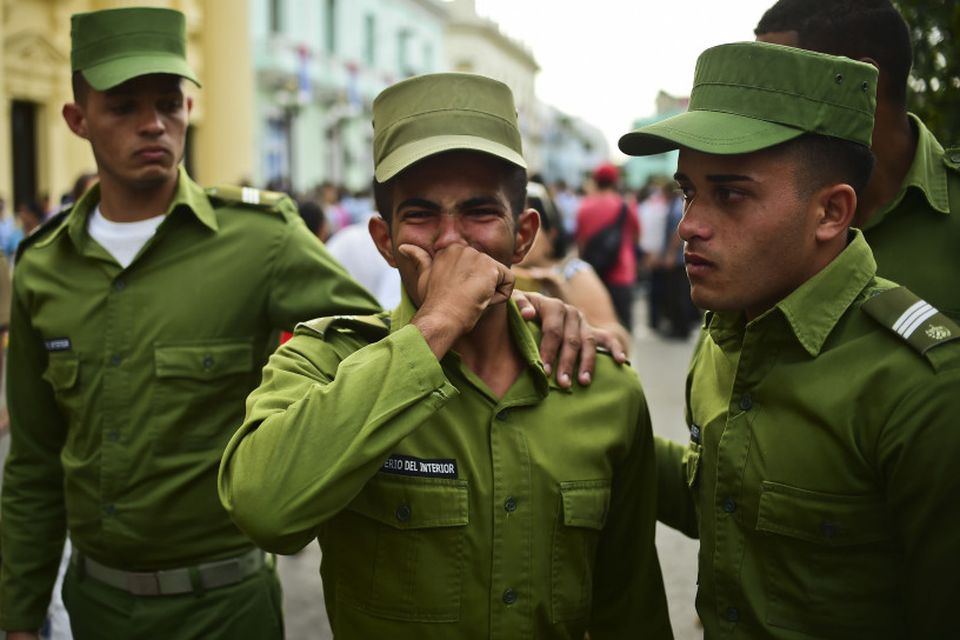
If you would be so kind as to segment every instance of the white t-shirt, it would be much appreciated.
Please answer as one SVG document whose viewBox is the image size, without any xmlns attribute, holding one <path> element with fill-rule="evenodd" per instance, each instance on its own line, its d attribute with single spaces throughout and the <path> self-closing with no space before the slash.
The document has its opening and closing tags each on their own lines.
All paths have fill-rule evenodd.
<svg viewBox="0 0 960 640">
<path fill-rule="evenodd" d="M 91 237 L 107 250 L 123 268 L 126 268 L 149 239 L 155 234 L 156 230 L 165 217 L 161 214 L 144 220 L 129 222 L 116 222 L 108 220 L 103 216 L 98 205 L 90 217 L 88 230 Z"/>
</svg>

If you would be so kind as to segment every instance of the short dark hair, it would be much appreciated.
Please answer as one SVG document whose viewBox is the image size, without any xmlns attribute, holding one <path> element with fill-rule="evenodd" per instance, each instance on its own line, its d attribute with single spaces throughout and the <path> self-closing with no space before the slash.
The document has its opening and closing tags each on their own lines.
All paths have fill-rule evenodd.
<svg viewBox="0 0 960 640">
<path fill-rule="evenodd" d="M 798 32 L 798 46 L 809 50 L 856 59 L 869 58 L 875 60 L 889 81 L 885 85 L 885 98 L 901 106 L 906 104 L 907 80 L 912 63 L 912 52 L 909 28 L 902 16 L 889 0 L 780 0 L 763 15 L 754 31 L 755 35 L 791 31 Z"/>
<path fill-rule="evenodd" d="M 90 86 L 80 71 L 73 71 L 71 78 L 71 83 L 74 102 L 83 105 L 85 102 Z"/>
<path fill-rule="evenodd" d="M 859 196 L 869 180 L 874 164 L 874 157 L 870 148 L 864 145 L 840 138 L 808 133 L 781 144 L 777 148 L 794 157 L 800 169 L 800 173 L 797 186 L 801 193 L 809 194 L 821 188 L 834 184 L 849 184 Z"/>
<path fill-rule="evenodd" d="M 505 183 L 511 211 L 516 221 L 525 208 L 527 190 L 527 172 L 525 168 L 503 160 L 497 160 L 501 167 L 503 179 Z M 392 191 L 397 179 L 402 173 L 382 183 L 374 179 L 372 184 L 375 206 L 380 215 L 389 225 L 392 221 Z"/>
<path fill-rule="evenodd" d="M 545 188 L 543 189 L 544 197 L 531 191 L 527 196 L 527 207 L 537 210 L 540 218 L 541 233 L 548 234 L 552 231 L 556 230 L 551 249 L 551 257 L 561 259 L 566 256 L 570 245 L 570 238 L 563 226 L 557 210 Z"/>
</svg>

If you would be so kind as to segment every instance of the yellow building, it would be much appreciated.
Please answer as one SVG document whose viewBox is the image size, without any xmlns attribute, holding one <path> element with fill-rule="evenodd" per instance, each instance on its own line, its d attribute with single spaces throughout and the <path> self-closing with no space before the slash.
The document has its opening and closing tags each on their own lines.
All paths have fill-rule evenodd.
<svg viewBox="0 0 960 640">
<path fill-rule="evenodd" d="M 180 10 L 186 15 L 189 44 L 188 58 L 204 87 L 199 92 L 188 82 L 184 88 L 195 96 L 185 162 L 195 178 L 203 184 L 234 183 L 255 174 L 253 81 L 246 0 L 176 0 L 145 2 L 114 0 L 7 0 L 0 2 L 0 186 L 0 195 L 8 202 L 8 212 L 16 201 L 48 194 L 55 206 L 61 194 L 70 190 L 77 175 L 96 170 L 88 144 L 71 133 L 61 118 L 61 105 L 72 100 L 70 80 L 70 15 L 78 12 L 127 6 L 162 6 Z"/>
</svg>

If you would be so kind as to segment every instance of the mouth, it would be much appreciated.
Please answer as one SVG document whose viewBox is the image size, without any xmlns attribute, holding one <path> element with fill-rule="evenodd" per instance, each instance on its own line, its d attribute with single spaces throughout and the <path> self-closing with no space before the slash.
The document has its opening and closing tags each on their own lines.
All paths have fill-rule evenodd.
<svg viewBox="0 0 960 640">
<path fill-rule="evenodd" d="M 156 146 L 140 148 L 134 153 L 135 157 L 148 162 L 157 162 L 166 160 L 170 155 L 169 150 L 164 147 Z"/>
<path fill-rule="evenodd" d="M 689 277 L 703 275 L 716 267 L 715 263 L 698 254 L 690 252 L 684 252 L 684 260 L 687 272 Z"/>
</svg>

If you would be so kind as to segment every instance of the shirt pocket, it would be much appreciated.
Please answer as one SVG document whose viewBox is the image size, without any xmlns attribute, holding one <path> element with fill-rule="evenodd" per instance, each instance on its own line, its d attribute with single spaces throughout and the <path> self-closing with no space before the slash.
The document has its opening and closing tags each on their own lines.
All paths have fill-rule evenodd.
<svg viewBox="0 0 960 640">
<path fill-rule="evenodd" d="M 322 545 L 326 560 L 329 556 L 334 572 L 337 605 L 356 608 L 372 615 L 396 620 L 422 622 L 458 622 L 460 615 L 466 536 L 469 519 L 468 483 L 463 480 L 382 477 L 376 475 L 329 528 L 329 542 Z"/>
<path fill-rule="evenodd" d="M 77 354 L 70 353 L 54 353 L 49 355 L 47 367 L 41 376 L 53 389 L 56 401 L 62 412 L 71 420 L 75 419 L 83 404 L 80 383 L 80 360 Z"/>
<path fill-rule="evenodd" d="M 252 341 L 248 339 L 233 340 L 197 341 L 174 343 L 157 343 L 154 348 L 154 371 L 156 382 L 154 389 L 152 414 L 153 436 L 160 449 L 182 450 L 205 449 L 223 446 L 242 420 L 244 402 L 253 385 L 254 362 Z"/>
<path fill-rule="evenodd" d="M 825 638 L 898 637 L 905 635 L 901 621 L 902 605 L 897 586 L 897 577 L 902 561 L 902 555 L 892 537 L 885 504 L 879 496 L 831 494 L 765 481 L 761 485 L 757 525 L 766 577 L 767 604 L 766 621 L 771 625 L 818 635 Z"/>
<path fill-rule="evenodd" d="M 607 480 L 561 482 L 559 512 L 554 530 L 551 563 L 551 591 L 552 621 L 556 623 L 587 618 L 591 609 L 593 588 L 592 579 L 599 540 L 606 521 L 611 495 L 611 483 Z"/>
</svg>

